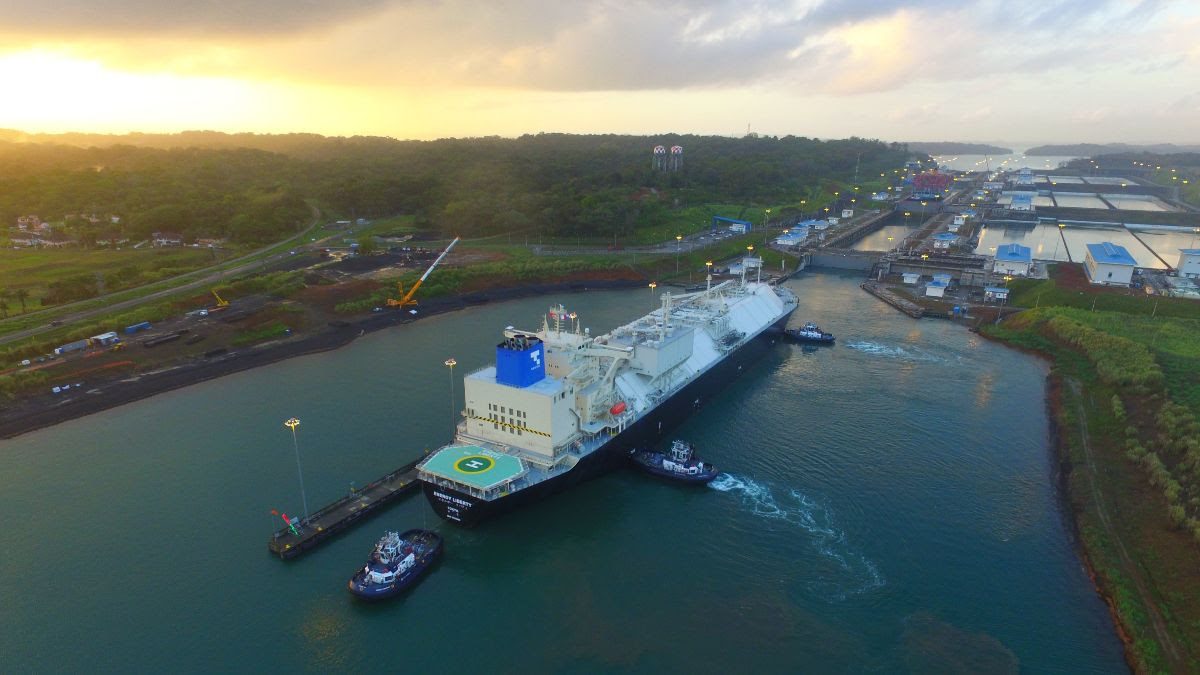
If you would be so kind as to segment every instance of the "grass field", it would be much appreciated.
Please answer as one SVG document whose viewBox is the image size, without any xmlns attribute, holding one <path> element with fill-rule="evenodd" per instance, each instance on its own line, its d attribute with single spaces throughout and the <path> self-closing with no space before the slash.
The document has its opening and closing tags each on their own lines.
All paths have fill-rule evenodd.
<svg viewBox="0 0 1200 675">
<path fill-rule="evenodd" d="M 40 299 L 46 294 L 49 283 L 80 275 L 111 275 L 125 268 L 137 268 L 139 283 L 147 283 L 219 262 L 220 258 L 213 257 L 228 255 L 206 249 L 169 248 L 137 250 L 129 249 L 116 250 L 40 249 L 0 250 L 0 288 L 12 291 L 24 289 L 29 292 L 28 309 L 40 306 Z M 10 300 L 10 314 L 20 313 L 19 304 Z M 108 292 L 121 288 L 105 287 Z"/>
</svg>

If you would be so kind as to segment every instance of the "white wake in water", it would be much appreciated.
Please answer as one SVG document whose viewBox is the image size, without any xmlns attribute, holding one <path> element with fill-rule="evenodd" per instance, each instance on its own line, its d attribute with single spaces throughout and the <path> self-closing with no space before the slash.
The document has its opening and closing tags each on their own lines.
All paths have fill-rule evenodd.
<svg viewBox="0 0 1200 675">
<path fill-rule="evenodd" d="M 907 348 L 896 346 L 890 346 L 871 342 L 859 341 L 847 343 L 848 348 L 868 354 L 883 357 L 911 361 L 937 362 L 945 360 L 937 356 L 913 347 Z"/>
<path fill-rule="evenodd" d="M 789 489 L 787 497 L 778 501 L 769 487 L 748 478 L 722 473 L 708 485 L 715 490 L 736 494 L 753 515 L 797 525 L 811 536 L 811 543 L 815 551 L 831 564 L 825 569 L 813 569 L 800 572 L 808 579 L 806 584 L 808 588 L 832 600 L 841 600 L 882 587 L 886 583 L 876 565 L 861 554 L 853 550 L 847 542 L 845 533 L 836 527 L 831 508 L 812 499 L 795 489 Z"/>
</svg>

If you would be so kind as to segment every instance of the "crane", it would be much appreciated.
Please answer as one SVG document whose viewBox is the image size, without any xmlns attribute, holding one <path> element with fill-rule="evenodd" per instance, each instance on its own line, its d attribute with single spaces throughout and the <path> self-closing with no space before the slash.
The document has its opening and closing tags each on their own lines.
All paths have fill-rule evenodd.
<svg viewBox="0 0 1200 675">
<path fill-rule="evenodd" d="M 210 291 L 217 301 L 217 308 L 224 308 L 228 306 L 229 302 L 225 300 L 217 293 L 215 289 L 210 289 Z"/>
<path fill-rule="evenodd" d="M 456 237 L 413 285 L 407 293 L 404 293 L 402 283 L 398 283 L 398 295 L 402 295 L 402 298 L 398 300 L 389 298 L 387 301 L 387 306 L 401 308 L 410 305 L 415 305 L 416 301 L 412 299 L 414 295 L 428 276 L 431 274 L 434 269 L 446 256 L 455 245 L 459 242 L 460 238 Z"/>
</svg>

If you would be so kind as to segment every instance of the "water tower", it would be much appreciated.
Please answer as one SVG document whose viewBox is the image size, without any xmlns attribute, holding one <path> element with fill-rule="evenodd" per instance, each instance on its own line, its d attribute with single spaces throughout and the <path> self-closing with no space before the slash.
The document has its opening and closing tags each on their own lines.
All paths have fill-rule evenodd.
<svg viewBox="0 0 1200 675">
<path fill-rule="evenodd" d="M 668 168 L 671 171 L 676 171 L 682 168 L 683 158 L 683 150 L 682 146 L 676 145 L 670 148 L 670 154 Z"/>
<path fill-rule="evenodd" d="M 653 158 L 652 167 L 656 170 L 666 170 L 667 160 L 667 152 L 665 147 L 661 145 L 658 145 L 653 148 Z"/>
</svg>

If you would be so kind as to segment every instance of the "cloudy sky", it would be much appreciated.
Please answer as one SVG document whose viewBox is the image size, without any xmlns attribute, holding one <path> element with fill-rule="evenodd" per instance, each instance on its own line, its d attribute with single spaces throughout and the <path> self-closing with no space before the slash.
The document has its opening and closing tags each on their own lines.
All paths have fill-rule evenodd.
<svg viewBox="0 0 1200 675">
<path fill-rule="evenodd" d="M 739 0 L 653 1 L 489 0 L 48 0 L 11 0 L 0 14 L 0 82 L 5 83 L 0 127 L 37 131 L 175 131 L 187 129 L 385 135 L 403 138 L 521 134 L 540 131 L 637 133 L 788 134 L 823 137 L 863 136 L 897 140 L 1200 142 L 1200 3 L 1193 0 Z"/>
</svg>

